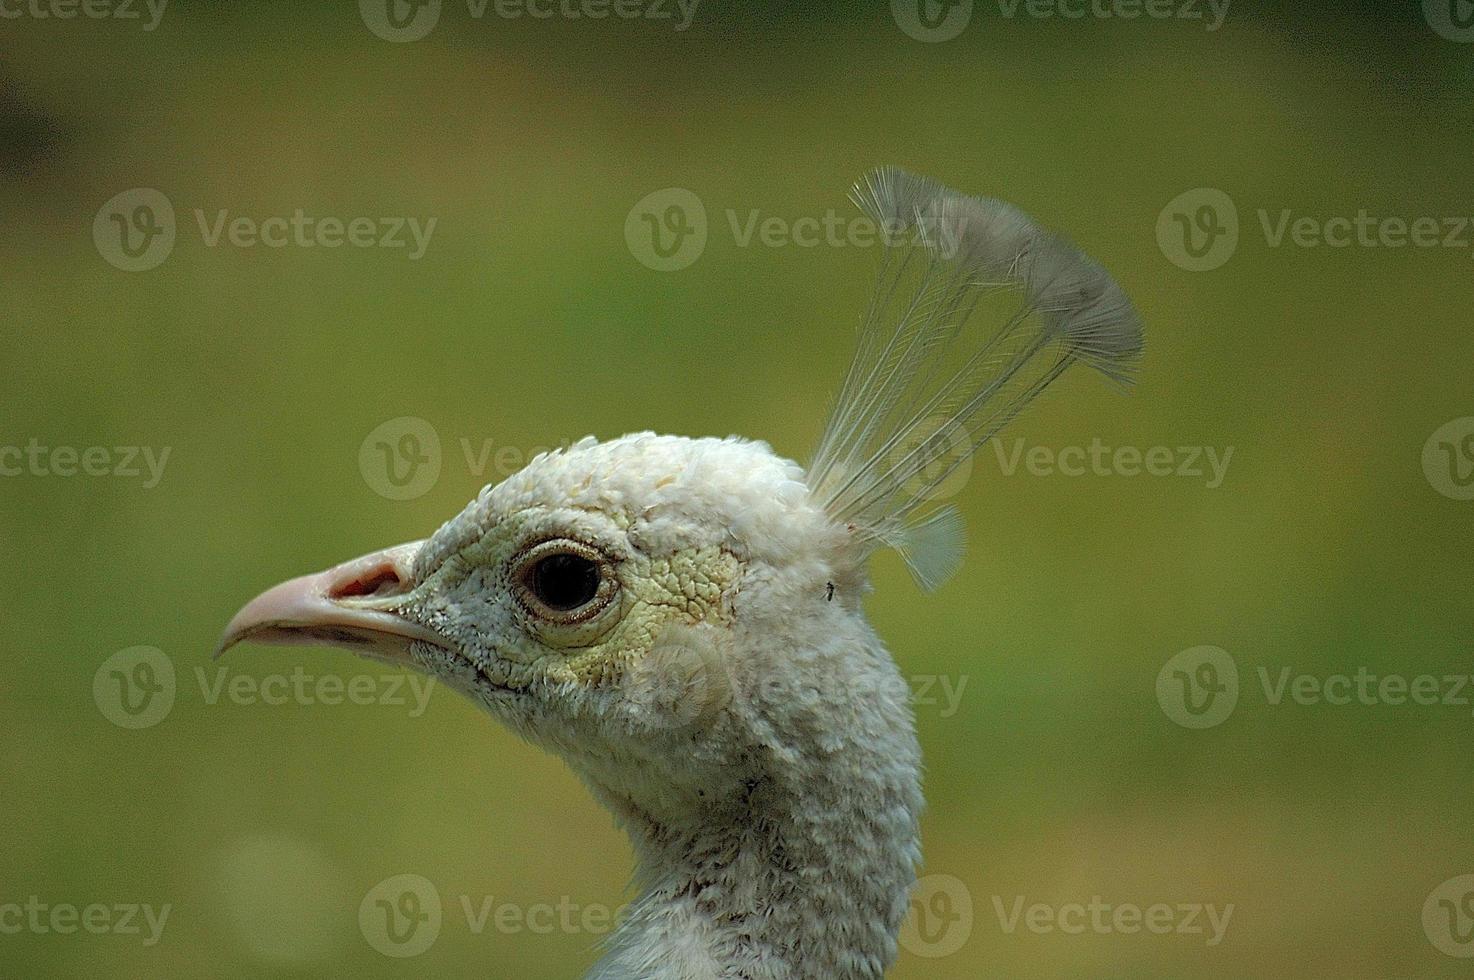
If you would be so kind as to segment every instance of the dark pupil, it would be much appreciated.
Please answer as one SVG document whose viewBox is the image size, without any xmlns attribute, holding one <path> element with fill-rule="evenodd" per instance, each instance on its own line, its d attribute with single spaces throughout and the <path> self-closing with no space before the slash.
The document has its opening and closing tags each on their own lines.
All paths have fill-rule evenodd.
<svg viewBox="0 0 1474 980">
<path fill-rule="evenodd" d="M 532 587 L 537 598 L 551 609 L 562 611 L 575 609 L 595 599 L 599 584 L 599 569 L 595 563 L 581 556 L 572 554 L 555 554 L 540 560 L 534 568 Z"/>
</svg>

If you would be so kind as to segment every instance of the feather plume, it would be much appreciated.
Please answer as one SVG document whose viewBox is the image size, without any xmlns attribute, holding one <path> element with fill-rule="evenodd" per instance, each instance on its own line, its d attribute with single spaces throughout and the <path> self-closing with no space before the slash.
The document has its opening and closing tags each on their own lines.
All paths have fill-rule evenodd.
<svg viewBox="0 0 1474 980">
<path fill-rule="evenodd" d="M 934 589 L 961 564 L 963 523 L 955 510 L 938 504 L 960 467 L 1076 361 L 1119 383 L 1128 384 L 1142 350 L 1141 322 L 1127 296 L 1098 263 L 1006 202 L 963 195 L 927 178 L 890 167 L 875 170 L 854 186 L 851 199 L 881 228 L 885 243 L 877 282 L 861 324 L 856 352 L 807 472 L 808 486 L 833 519 L 851 528 L 862 548 L 895 547 L 923 589 Z"/>
</svg>

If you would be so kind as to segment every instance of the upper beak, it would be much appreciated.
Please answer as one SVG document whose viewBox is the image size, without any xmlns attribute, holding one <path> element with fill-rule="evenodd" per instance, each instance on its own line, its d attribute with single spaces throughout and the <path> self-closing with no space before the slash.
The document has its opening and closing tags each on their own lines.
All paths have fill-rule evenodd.
<svg viewBox="0 0 1474 980">
<path fill-rule="evenodd" d="M 410 589 L 412 559 L 424 541 L 417 541 L 369 554 L 318 573 L 296 578 L 273 587 L 246 604 L 228 624 L 215 656 L 244 640 L 269 644 L 318 644 L 338 646 L 378 659 L 410 663 L 409 649 L 414 640 L 445 647 L 445 638 L 388 610 Z"/>
</svg>

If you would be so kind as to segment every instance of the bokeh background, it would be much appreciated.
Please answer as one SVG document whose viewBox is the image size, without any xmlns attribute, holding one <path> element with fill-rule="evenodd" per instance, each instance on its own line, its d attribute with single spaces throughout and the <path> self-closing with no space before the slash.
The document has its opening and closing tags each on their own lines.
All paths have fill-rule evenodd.
<svg viewBox="0 0 1474 980">
<path fill-rule="evenodd" d="M 869 609 L 906 674 L 931 685 L 917 718 L 928 764 L 924 872 L 974 908 L 941 917 L 900 958 L 895 977 L 1456 977 L 1472 963 L 1440 949 L 1435 888 L 1474 870 L 1469 801 L 1474 776 L 1474 688 L 1461 705 L 1273 703 L 1260 673 L 1471 674 L 1473 505 L 1439 467 L 1474 467 L 1474 444 L 1429 439 L 1473 406 L 1474 229 L 1461 245 L 1405 247 L 1277 245 L 1265 234 L 1285 209 L 1318 225 L 1333 217 L 1474 217 L 1468 170 L 1474 50 L 1438 4 L 1233 4 L 1216 31 L 1203 20 L 1005 16 L 997 3 L 930 9 L 956 37 L 927 40 L 903 3 L 789 12 L 778 5 L 703 0 L 686 29 L 671 19 L 476 17 L 448 0 L 426 36 L 389 42 L 370 29 L 374 4 L 170 3 L 152 30 L 141 20 L 41 17 L 17 4 L 0 21 L 0 445 L 110 449 L 97 469 L 127 462 L 113 447 L 146 447 L 167 463 L 155 484 L 141 475 L 66 475 L 65 458 L 0 478 L 0 904 L 136 903 L 172 908 L 161 936 L 0 933 L 0 976 L 579 976 L 595 960 L 599 931 L 497 927 L 475 931 L 461 905 L 598 911 L 622 904 L 631 867 L 626 841 L 561 764 L 525 745 L 448 691 L 434 690 L 422 710 L 384 669 L 329 650 L 244 648 L 217 666 L 208 659 L 221 626 L 246 598 L 288 576 L 426 533 L 540 447 L 645 429 L 767 438 L 783 454 L 803 459 L 847 358 L 877 256 L 872 248 L 742 244 L 730 229 L 754 213 L 795 220 L 851 215 L 848 184 L 872 165 L 895 162 L 973 192 L 1003 196 L 1098 256 L 1137 300 L 1150 332 L 1139 384 L 1129 396 L 1076 371 L 1004 442 L 1233 449 L 1216 486 L 1210 476 L 1007 474 L 990 450 L 955 498 L 971 533 L 964 571 L 935 596 L 919 596 L 897 560 L 877 560 Z M 195 214 L 435 220 L 423 255 L 408 248 L 208 245 Z M 1008 931 L 996 906 L 1207 903 L 1234 911 L 1220 943 L 1207 936 Z M 410 959 L 382 955 L 360 927 L 359 905 L 381 881 L 404 873 L 431 881 L 444 904 L 440 932 L 430 948 Z M 694 261 L 673 272 L 641 262 L 638 236 L 625 236 L 646 195 L 681 187 L 701 202 L 708 238 Z M 1208 728 L 1174 722 L 1166 663 L 1181 652 L 1212 645 L 1231 658 L 1237 705 Z M 440 443 L 438 472 L 404 494 L 373 475 L 371 434 L 394 419 L 420 419 Z M 129 272 L 106 236 L 152 188 L 176 213 L 173 249 L 152 268 Z M 1199 187 L 1220 190 L 1237 210 L 1237 245 L 1194 272 L 1174 214 L 1200 216 Z M 265 704 L 250 692 L 301 667 L 310 682 L 367 676 L 373 695 L 408 704 L 326 704 L 310 696 Z M 155 691 L 156 718 L 123 712 L 114 672 L 173 668 L 174 693 Z M 1442 946 L 1473 954 L 1460 907 Z"/>
</svg>

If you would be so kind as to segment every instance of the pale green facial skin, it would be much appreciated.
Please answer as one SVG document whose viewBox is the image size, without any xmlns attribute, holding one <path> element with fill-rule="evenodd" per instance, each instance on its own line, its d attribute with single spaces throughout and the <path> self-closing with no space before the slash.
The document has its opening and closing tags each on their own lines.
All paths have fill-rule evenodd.
<svg viewBox="0 0 1474 980">
<path fill-rule="evenodd" d="M 445 635 L 479 674 L 476 686 L 523 691 L 553 686 L 589 689 L 616 684 L 675 628 L 704 624 L 724 628 L 732 622 L 732 597 L 741 579 L 742 565 L 734 554 L 715 544 L 649 555 L 631 545 L 628 518 L 568 508 L 529 507 L 501 518 L 473 543 L 450 556 L 408 595 L 399 612 Z M 605 606 L 586 620 L 570 624 L 549 621 L 518 597 L 514 576 L 523 554 L 544 541 L 572 540 L 593 547 L 609 559 L 608 570 L 618 586 Z M 424 665 L 439 674 L 434 662 Z"/>
</svg>

